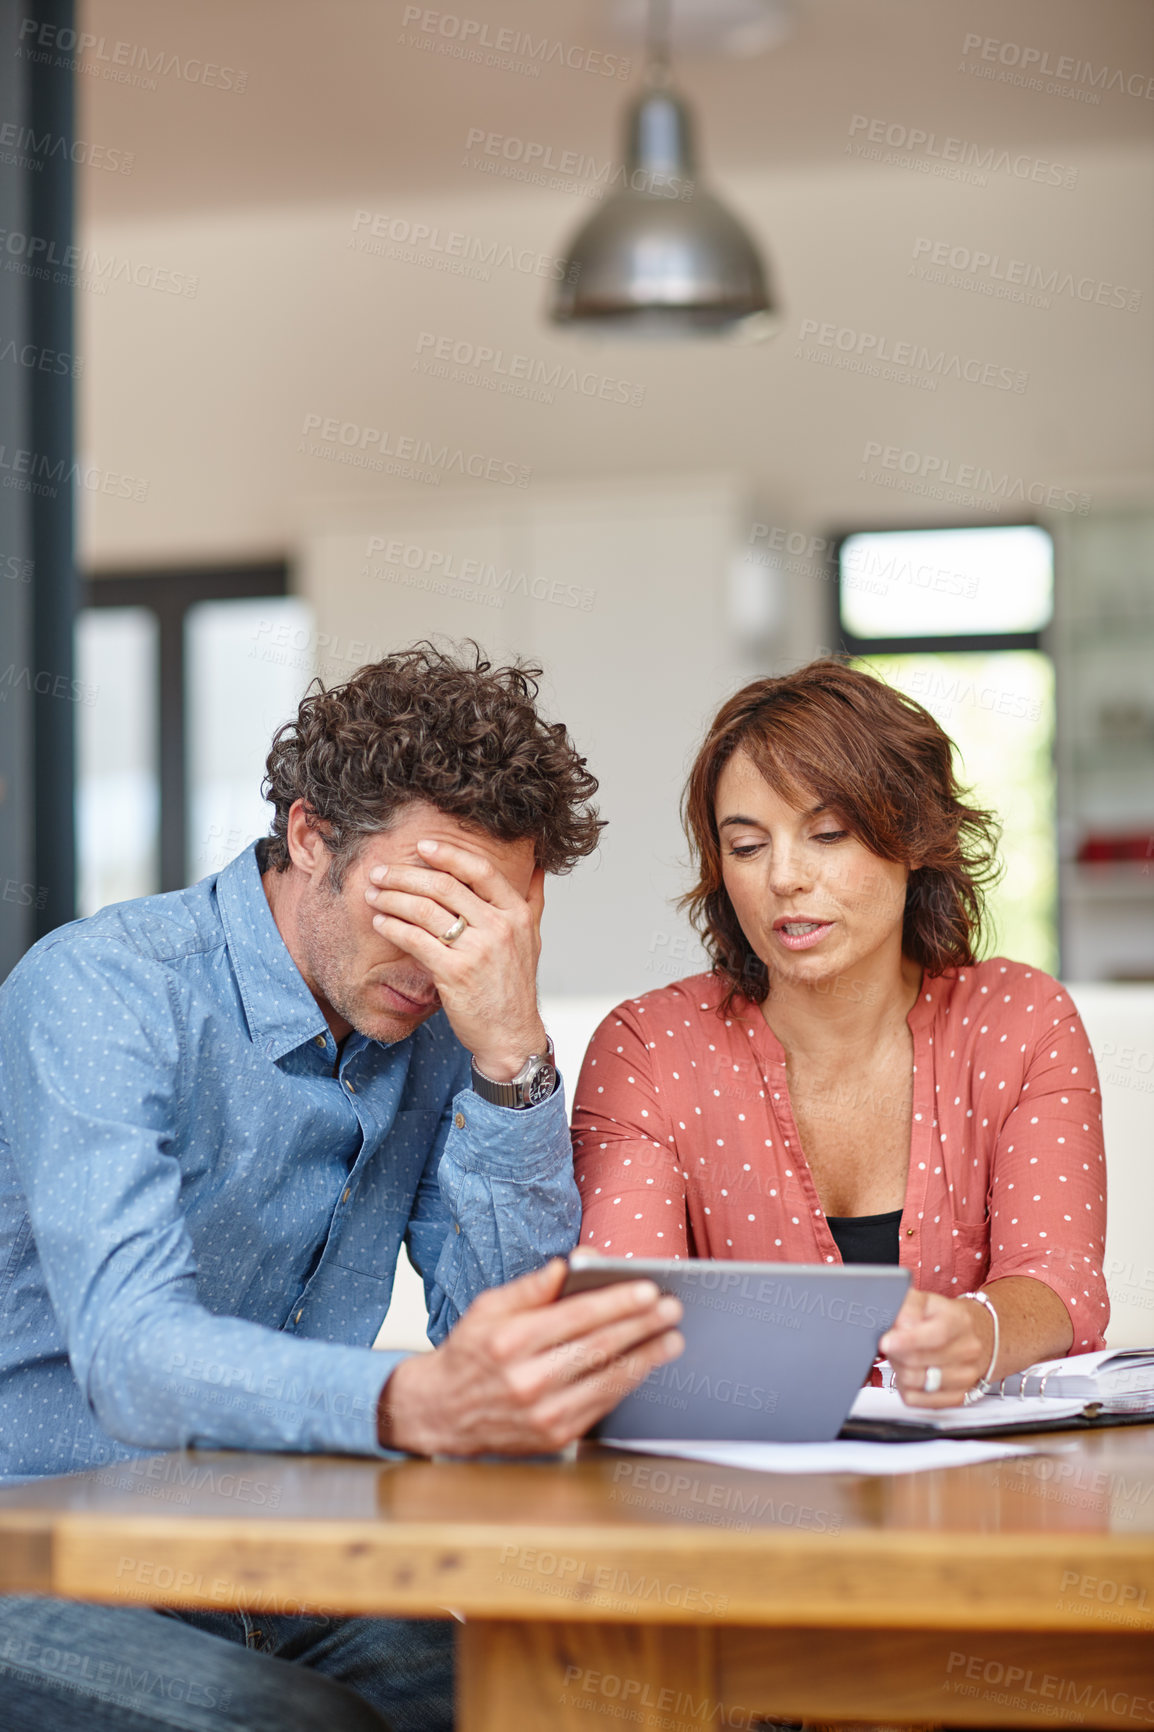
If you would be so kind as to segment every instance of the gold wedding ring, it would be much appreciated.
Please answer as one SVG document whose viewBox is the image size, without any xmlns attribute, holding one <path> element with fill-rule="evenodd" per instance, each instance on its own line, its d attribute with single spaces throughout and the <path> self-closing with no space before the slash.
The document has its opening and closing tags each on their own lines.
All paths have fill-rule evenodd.
<svg viewBox="0 0 1154 1732">
<path fill-rule="evenodd" d="M 463 915 L 459 915 L 449 928 L 441 936 L 441 941 L 448 946 L 453 945 L 466 929 L 469 923 Z"/>
</svg>

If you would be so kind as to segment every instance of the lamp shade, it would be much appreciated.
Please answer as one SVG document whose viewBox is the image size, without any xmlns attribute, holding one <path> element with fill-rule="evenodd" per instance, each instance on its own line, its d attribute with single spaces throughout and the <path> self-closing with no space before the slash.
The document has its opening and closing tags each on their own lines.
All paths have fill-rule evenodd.
<svg viewBox="0 0 1154 1732">
<path fill-rule="evenodd" d="M 629 113 L 623 182 L 576 233 L 567 250 L 568 267 L 555 292 L 551 313 L 554 322 L 618 335 L 673 338 L 710 334 L 757 337 L 769 334 L 777 322 L 764 267 L 750 236 L 720 201 L 695 183 L 691 120 L 685 104 L 669 89 L 652 89 L 643 94 Z"/>
</svg>

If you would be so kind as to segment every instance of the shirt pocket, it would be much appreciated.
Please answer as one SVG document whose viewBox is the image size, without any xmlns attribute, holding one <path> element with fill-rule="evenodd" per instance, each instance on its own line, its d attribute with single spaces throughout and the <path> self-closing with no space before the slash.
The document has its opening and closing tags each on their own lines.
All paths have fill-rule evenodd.
<svg viewBox="0 0 1154 1732">
<path fill-rule="evenodd" d="M 953 1249 L 952 1272 L 957 1285 L 950 1288 L 955 1295 L 976 1290 L 986 1280 L 990 1259 L 990 1224 L 988 1218 L 981 1222 L 968 1222 L 957 1220 L 953 1221 L 951 1242 Z"/>
<path fill-rule="evenodd" d="M 407 1109 L 398 1112 L 380 1147 L 366 1164 L 352 1196 L 348 1217 L 342 1223 L 335 1259 L 342 1267 L 392 1280 L 399 1247 L 410 1222 L 422 1176 L 438 1134 L 442 1114 L 433 1110 Z"/>
</svg>

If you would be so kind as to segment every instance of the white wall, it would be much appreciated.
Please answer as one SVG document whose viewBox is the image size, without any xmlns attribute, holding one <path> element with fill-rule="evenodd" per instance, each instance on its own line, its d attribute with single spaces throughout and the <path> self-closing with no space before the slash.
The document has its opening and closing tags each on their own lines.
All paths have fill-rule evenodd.
<svg viewBox="0 0 1154 1732">
<path fill-rule="evenodd" d="M 852 525 L 1048 516 L 1033 500 L 1077 498 L 1099 513 L 1149 495 L 1154 428 L 1138 380 L 1152 373 L 1154 238 L 1133 213 L 1151 208 L 1154 168 L 1135 148 L 1084 143 L 1073 189 L 993 173 L 984 187 L 847 158 L 836 168 L 774 163 L 726 176 L 725 193 L 766 242 L 786 311 L 782 334 L 761 346 L 600 344 L 553 332 L 544 321 L 545 282 L 496 264 L 485 281 L 357 250 L 357 210 L 552 255 L 590 202 L 479 180 L 475 195 L 374 195 L 371 164 L 340 201 L 99 221 L 89 234 L 99 257 L 142 261 L 196 278 L 194 298 L 112 281 L 105 294 L 80 295 L 84 449 L 104 467 L 148 481 L 145 501 L 84 494 L 84 560 L 97 567 L 288 554 L 322 632 L 364 655 L 431 633 L 475 633 L 487 648 L 541 656 L 551 679 L 548 692 L 602 779 L 611 828 L 600 862 L 553 891 L 549 954 L 565 962 L 550 989 L 596 990 L 589 935 L 622 991 L 632 989 L 661 937 L 681 846 L 673 814 L 685 759 L 709 707 L 751 673 L 800 663 L 831 641 L 831 589 L 821 559 L 784 562 L 777 628 L 740 642 L 729 590 L 733 554 L 759 523 L 801 538 Z M 502 610 L 359 578 L 360 550 L 325 541 L 352 525 L 399 528 L 424 544 L 596 591 L 590 612 L 509 599 Z M 803 321 L 938 350 L 1026 375 L 1022 393 L 941 377 L 933 391 L 807 360 Z M 967 247 L 1057 272 L 1056 282 L 1116 285 L 1139 297 L 1137 312 L 1085 302 L 1059 288 L 1046 308 L 923 281 L 913 254 L 922 239 Z M 561 385 L 547 403 L 420 371 L 422 332 L 581 371 L 644 391 L 639 405 L 587 397 Z M 987 472 L 972 491 L 941 499 L 893 462 L 899 451 L 908 465 L 968 465 Z M 392 453 L 419 439 L 437 453 L 424 483 L 397 475 Z M 469 480 L 479 458 L 526 486 Z M 715 499 L 690 535 L 682 496 Z"/>
<path fill-rule="evenodd" d="M 410 642 L 432 630 L 456 637 L 474 635 L 496 658 L 518 651 L 548 670 L 543 692 L 549 714 L 564 720 L 601 782 L 597 806 L 609 823 L 596 856 L 548 884 L 541 976 L 543 993 L 632 993 L 691 971 L 696 947 L 670 903 L 688 885 L 678 806 L 687 766 L 711 712 L 740 677 L 740 663 L 727 612 L 727 567 L 739 549 L 746 501 L 732 481 L 707 479 L 540 486 L 416 502 L 396 497 L 371 507 L 331 508 L 329 525 L 307 536 L 298 569 L 299 587 L 314 609 L 323 671 L 337 678 L 379 646 Z"/>
<path fill-rule="evenodd" d="M 1109 1345 L 1117 1348 L 1154 1346 L 1154 1250 L 1150 1241 L 1154 1213 L 1154 986 L 1072 984 L 1069 990 L 1086 1027 L 1099 1073 L 1107 1164 L 1108 1226 L 1104 1268 L 1111 1300 L 1111 1319 L 1107 1334 Z"/>
<path fill-rule="evenodd" d="M 555 255 L 589 201 L 483 184 L 472 198 L 378 197 L 363 187 L 338 203 L 100 223 L 87 236 L 99 253 L 196 276 L 195 299 L 112 281 L 104 294 L 80 294 L 83 448 L 102 465 L 148 480 L 145 502 L 84 495 L 83 554 L 90 565 L 292 551 L 313 501 L 363 501 L 390 478 L 301 453 L 304 417 L 315 413 L 528 466 L 531 491 L 549 479 L 722 471 L 746 478 L 773 522 L 800 527 L 988 514 L 884 485 L 907 478 L 862 460 L 867 441 L 980 466 L 1000 477 L 1089 492 L 1097 503 L 1149 494 L 1154 433 L 1140 380 L 1154 361 L 1154 240 L 1138 214 L 1151 208 L 1154 176 L 1149 157 L 1130 150 L 1085 147 L 1073 190 L 995 175 L 981 188 L 849 159 L 842 168 L 791 171 L 787 162 L 726 181 L 726 191 L 772 255 L 786 313 L 781 335 L 759 347 L 601 345 L 553 333 L 542 318 L 545 282 L 495 267 L 486 283 L 355 250 L 356 209 Z M 645 388 L 639 408 L 562 391 L 547 405 L 414 371 L 421 332 L 582 366 Z M 805 319 L 937 348 L 1029 374 L 1022 395 L 944 378 L 932 392 L 799 359 L 798 334 Z M 919 238 L 1017 259 L 1087 282 L 1129 287 L 1143 296 L 1136 314 L 1058 294 L 1046 309 L 925 282 L 913 274 Z M 435 489 L 402 483 L 418 499 Z"/>
</svg>

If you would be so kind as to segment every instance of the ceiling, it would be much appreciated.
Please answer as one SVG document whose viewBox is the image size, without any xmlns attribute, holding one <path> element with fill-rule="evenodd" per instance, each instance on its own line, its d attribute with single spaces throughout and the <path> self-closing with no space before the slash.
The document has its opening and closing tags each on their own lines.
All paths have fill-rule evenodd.
<svg viewBox="0 0 1154 1732">
<path fill-rule="evenodd" d="M 471 128 L 563 152 L 616 158 L 622 98 L 638 82 L 635 45 L 612 31 L 612 0 L 455 0 L 457 11 L 426 9 L 427 31 L 398 0 L 145 0 L 80 0 L 81 27 L 102 40 L 78 81 L 82 137 L 135 156 L 130 173 L 89 172 L 81 176 L 82 217 L 90 223 L 255 206 L 476 191 L 480 176 L 463 163 Z M 1154 6 L 1141 0 L 922 0 L 796 0 L 794 32 L 778 48 L 746 58 L 699 53 L 676 56 L 676 0 L 673 37 L 679 78 L 704 123 L 704 170 L 714 178 L 749 169 L 832 166 L 844 155 L 854 114 L 1070 163 L 1100 146 L 1139 146 L 1153 136 L 1154 101 L 1109 89 L 1094 104 L 979 76 L 1000 67 L 963 48 L 968 35 L 994 39 L 1009 60 L 1025 47 L 1120 72 L 1143 87 L 1154 74 Z M 502 28 L 561 46 L 576 67 L 554 58 L 537 75 L 475 63 L 441 50 L 460 47 L 459 19 L 494 38 Z M 588 64 L 592 53 L 635 57 L 632 78 L 623 81 Z M 246 75 L 242 89 L 212 88 L 199 70 L 206 61 Z M 162 53 L 166 71 L 149 79 L 140 62 Z"/>
</svg>

